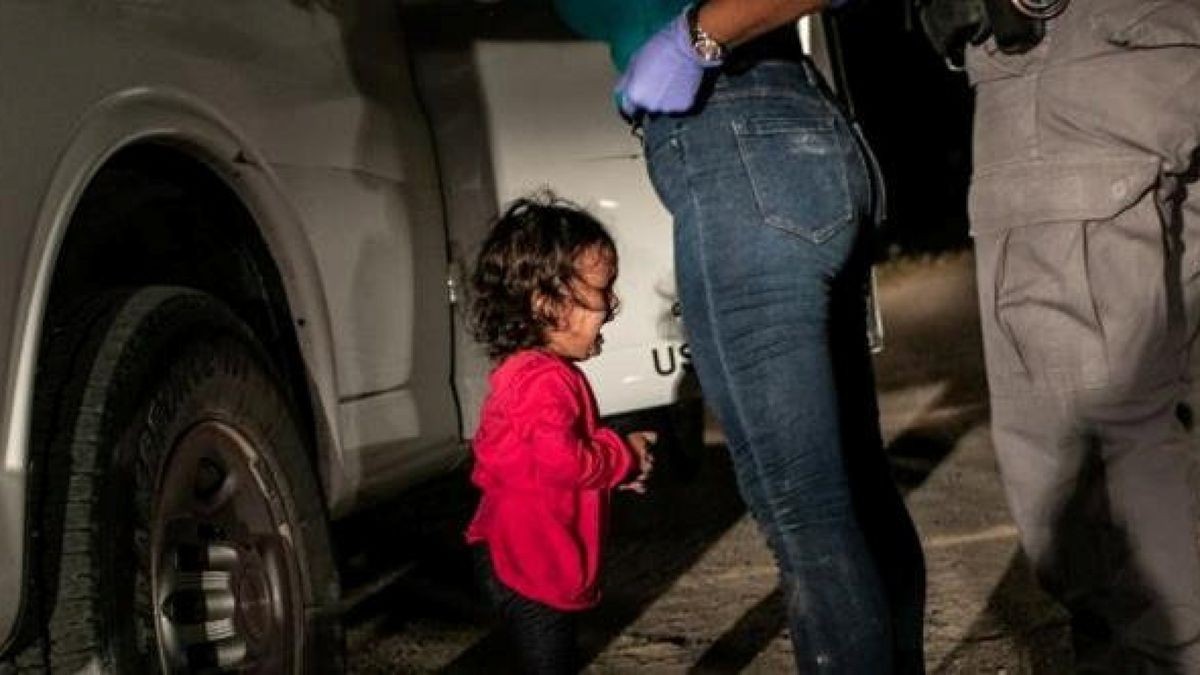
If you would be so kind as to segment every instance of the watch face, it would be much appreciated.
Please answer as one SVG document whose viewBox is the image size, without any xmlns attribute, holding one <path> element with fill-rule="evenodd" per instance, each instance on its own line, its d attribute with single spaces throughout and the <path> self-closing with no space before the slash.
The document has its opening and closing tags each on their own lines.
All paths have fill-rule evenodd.
<svg viewBox="0 0 1200 675">
<path fill-rule="evenodd" d="M 705 35 L 702 34 L 696 38 L 693 46 L 695 51 L 703 60 L 715 62 L 721 60 L 723 56 L 723 48 L 718 42 Z"/>
<path fill-rule="evenodd" d="M 697 14 L 694 8 L 688 13 L 688 24 L 693 50 L 700 59 L 704 61 L 719 64 L 725 56 L 725 50 L 721 43 L 709 36 L 697 22 Z"/>
</svg>

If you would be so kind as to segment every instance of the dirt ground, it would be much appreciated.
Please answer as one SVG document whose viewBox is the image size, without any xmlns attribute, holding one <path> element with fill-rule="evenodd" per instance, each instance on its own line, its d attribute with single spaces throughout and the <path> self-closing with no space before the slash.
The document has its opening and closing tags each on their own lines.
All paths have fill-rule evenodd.
<svg viewBox="0 0 1200 675">
<path fill-rule="evenodd" d="M 1071 663 L 1065 616 L 1035 587 L 1018 551 L 1016 532 L 1006 511 L 988 435 L 988 417 L 970 257 L 960 254 L 887 266 L 879 275 L 887 346 L 876 362 L 882 422 L 890 456 L 921 535 L 928 565 L 927 664 L 930 673 L 1066 673 Z M 650 494 L 642 498 L 622 493 L 615 507 L 604 603 L 581 619 L 581 640 L 591 673 L 787 673 L 792 667 L 772 559 L 738 497 L 718 428 L 708 429 L 704 461 L 693 471 L 667 458 Z M 387 569 L 396 571 L 347 616 L 350 671 L 354 673 L 509 673 L 512 655 L 471 582 L 470 560 L 459 536 L 474 499 L 460 475 L 405 501 L 361 516 L 339 530 L 338 544 L 351 554 L 342 574 L 350 587 Z"/>
</svg>

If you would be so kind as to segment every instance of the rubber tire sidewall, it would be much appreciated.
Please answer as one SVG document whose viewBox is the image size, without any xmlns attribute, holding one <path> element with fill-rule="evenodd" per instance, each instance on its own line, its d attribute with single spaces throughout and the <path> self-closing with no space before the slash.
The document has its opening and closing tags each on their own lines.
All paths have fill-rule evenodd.
<svg viewBox="0 0 1200 675">
<path fill-rule="evenodd" d="M 106 670 L 122 673 L 159 670 L 151 594 L 149 535 L 157 483 L 175 441 L 198 421 L 219 420 L 236 428 L 257 448 L 289 521 L 304 606 L 302 652 L 296 656 L 301 671 L 326 673 L 340 668 L 341 634 L 335 613 L 339 588 L 330 548 L 326 516 L 307 447 L 286 394 L 256 339 L 224 305 L 203 293 L 172 287 L 151 287 L 132 292 L 94 332 L 95 357 L 74 375 L 82 386 L 78 409 L 64 411 L 58 443 L 68 446 L 70 479 L 56 597 L 49 625 L 51 669 L 72 671 L 98 659 Z"/>
</svg>

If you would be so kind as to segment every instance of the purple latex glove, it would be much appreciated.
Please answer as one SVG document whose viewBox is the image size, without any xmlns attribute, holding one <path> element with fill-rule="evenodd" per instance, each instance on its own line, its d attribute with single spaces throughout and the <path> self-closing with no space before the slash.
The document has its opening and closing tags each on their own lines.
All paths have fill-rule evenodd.
<svg viewBox="0 0 1200 675">
<path fill-rule="evenodd" d="M 640 113 L 675 113 L 687 111 L 693 106 L 706 68 L 719 66 L 720 62 L 706 62 L 696 54 L 692 46 L 686 10 L 648 40 L 631 58 L 627 68 L 615 87 L 615 94 L 623 114 L 631 118 Z"/>
</svg>

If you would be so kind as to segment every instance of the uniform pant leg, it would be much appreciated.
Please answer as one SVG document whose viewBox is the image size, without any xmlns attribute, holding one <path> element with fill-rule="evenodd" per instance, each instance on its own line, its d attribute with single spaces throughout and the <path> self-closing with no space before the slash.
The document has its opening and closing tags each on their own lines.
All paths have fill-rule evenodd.
<svg viewBox="0 0 1200 675">
<path fill-rule="evenodd" d="M 1191 481 L 1195 471 L 1195 444 L 1179 423 L 1174 409 L 1184 390 L 1170 388 L 1124 403 L 1110 401 L 1089 413 L 1071 410 L 1079 397 L 1049 395 L 993 399 L 993 436 L 1009 503 L 1026 551 L 1043 586 L 1070 610 L 1079 665 L 1101 665 L 1101 672 L 1127 672 L 1200 673 L 1200 596 L 1197 591 L 1196 518 Z"/>
<path fill-rule="evenodd" d="M 1111 220 L 1043 224 L 976 236 L 979 283 L 993 410 L 993 434 L 1008 498 L 1026 550 L 1046 587 L 1073 612 L 1080 663 L 1095 662 L 1112 672 L 1200 672 L 1200 565 L 1195 536 L 1196 511 L 1193 489 L 1197 447 L 1186 420 L 1188 335 L 1195 309 L 1183 244 L 1194 236 L 1161 190 L 1153 191 Z"/>
</svg>

